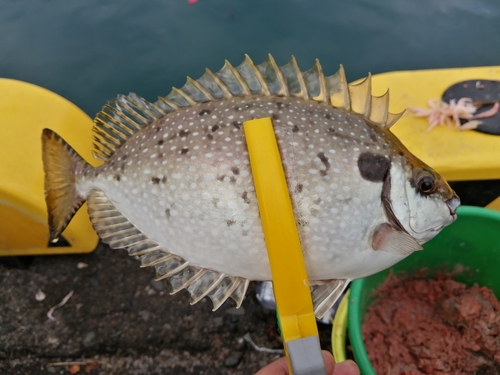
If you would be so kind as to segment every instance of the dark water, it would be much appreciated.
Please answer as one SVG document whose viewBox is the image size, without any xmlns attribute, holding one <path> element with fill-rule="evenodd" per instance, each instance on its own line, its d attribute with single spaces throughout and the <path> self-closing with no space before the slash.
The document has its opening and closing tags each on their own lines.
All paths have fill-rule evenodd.
<svg viewBox="0 0 500 375">
<path fill-rule="evenodd" d="M 341 63 L 345 65 L 350 81 L 363 76 L 369 71 L 376 73 L 395 70 L 500 64 L 500 2 L 496 0 L 355 0 L 351 1 L 329 0 L 257 0 L 247 1 L 225 0 L 201 0 L 191 6 L 184 0 L 0 0 L 0 76 L 19 79 L 37 84 L 63 95 L 93 116 L 107 100 L 119 93 L 135 92 L 150 100 L 169 93 L 171 87 L 183 85 L 186 74 L 198 79 L 205 67 L 218 71 L 225 58 L 238 65 L 246 52 L 259 64 L 270 51 L 280 64 L 285 64 L 294 53 L 303 69 L 309 68 L 317 57 L 321 59 L 326 74 L 333 74 Z"/>
</svg>

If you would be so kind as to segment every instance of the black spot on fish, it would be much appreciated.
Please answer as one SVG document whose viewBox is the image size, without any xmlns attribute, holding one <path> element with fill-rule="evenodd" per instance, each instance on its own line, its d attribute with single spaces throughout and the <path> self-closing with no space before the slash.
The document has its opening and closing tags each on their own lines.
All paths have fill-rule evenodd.
<svg viewBox="0 0 500 375">
<path fill-rule="evenodd" d="M 164 210 L 166 211 L 165 212 L 167 219 L 170 219 L 171 214 L 170 213 L 170 209 L 168 208 Z"/>
<path fill-rule="evenodd" d="M 163 139 L 160 140 L 156 143 L 159 145 L 163 145 L 164 141 Z"/>
<path fill-rule="evenodd" d="M 282 107 L 284 106 L 283 103 L 278 101 L 277 103 L 276 101 L 276 105 L 278 109 L 284 108 Z"/>
<path fill-rule="evenodd" d="M 280 118 L 281 117 L 277 114 L 273 113 L 271 117 L 272 117 L 273 120 L 279 120 Z"/>
<path fill-rule="evenodd" d="M 199 114 L 200 116 L 207 115 L 211 113 L 211 110 L 207 109 L 204 109 L 200 111 Z"/>
<path fill-rule="evenodd" d="M 216 125 L 212 126 L 212 130 L 211 128 L 212 132 L 218 131 L 217 130 L 219 129 L 219 125 Z"/>
<path fill-rule="evenodd" d="M 295 192 L 297 193 L 301 193 L 303 190 L 303 185 L 301 184 L 297 184 L 296 189 L 295 187 Z"/>
<path fill-rule="evenodd" d="M 318 216 L 319 212 L 317 209 L 313 208 L 310 209 L 310 214 L 315 217 Z"/>
<path fill-rule="evenodd" d="M 335 139 L 339 138 L 340 139 L 344 139 L 344 142 L 348 143 L 349 141 L 351 142 L 355 142 L 357 141 L 350 136 L 339 132 L 337 132 L 335 128 L 331 127 L 327 129 L 329 133 L 333 135 L 331 136 Z"/>
<path fill-rule="evenodd" d="M 120 181 L 121 178 L 119 174 L 115 174 L 114 177 L 114 178 L 116 181 Z"/>
<path fill-rule="evenodd" d="M 237 179 L 233 176 L 230 176 L 230 181 L 232 184 L 236 183 Z"/>
<path fill-rule="evenodd" d="M 181 153 L 180 151 L 181 155 L 184 155 L 188 153 L 189 151 L 189 149 L 187 148 L 182 148 Z"/>
<path fill-rule="evenodd" d="M 167 178 L 168 177 L 164 176 L 161 181 L 163 182 L 161 183 L 166 183 L 167 179 Z"/>
<path fill-rule="evenodd" d="M 250 201 L 248 197 L 248 192 L 244 191 L 246 192 L 243 192 L 241 196 L 243 200 L 246 204 L 250 204 Z"/>
<path fill-rule="evenodd" d="M 241 127 L 241 122 L 236 120 L 235 120 L 231 123 L 236 129 L 240 129 Z"/>
<path fill-rule="evenodd" d="M 187 137 L 189 134 L 190 133 L 189 130 L 183 130 L 185 129 L 179 131 L 179 135 L 182 139 L 182 137 Z"/>
<path fill-rule="evenodd" d="M 236 223 L 236 221 L 234 220 L 226 220 L 226 223 L 228 227 L 230 227 Z"/>
<path fill-rule="evenodd" d="M 376 182 L 382 182 L 390 168 L 391 163 L 389 159 L 383 155 L 366 152 L 360 154 L 357 163 L 361 176 L 365 179 L 369 181 Z"/>
<path fill-rule="evenodd" d="M 207 136 L 207 137 L 209 140 L 213 140 L 213 138 L 214 138 L 212 134 L 208 133 Z"/>
<path fill-rule="evenodd" d="M 161 180 L 159 177 L 152 177 L 151 180 L 153 183 L 154 184 L 159 184 Z"/>
<path fill-rule="evenodd" d="M 123 161 L 127 159 L 128 155 L 129 154 L 124 154 L 122 157 L 122 159 Z"/>
<path fill-rule="evenodd" d="M 328 170 L 330 167 L 329 159 L 327 158 L 323 152 L 319 152 L 317 155 L 320 160 L 326 168 Z"/>
<path fill-rule="evenodd" d="M 295 124 L 292 130 L 292 132 L 299 132 L 299 127 L 296 125 Z"/>
<path fill-rule="evenodd" d="M 238 175 L 240 172 L 239 168 L 235 166 L 231 168 L 231 171 L 234 173 L 232 174 Z"/>
<path fill-rule="evenodd" d="M 329 120 L 331 119 L 331 115 L 327 113 L 327 115 L 326 113 L 324 117 Z"/>
<path fill-rule="evenodd" d="M 309 223 L 305 220 L 301 218 L 300 217 L 297 221 L 298 226 L 304 227 L 308 226 Z"/>
<path fill-rule="evenodd" d="M 223 182 L 225 177 L 227 176 L 225 175 L 220 175 L 222 176 L 218 176 L 217 179 L 218 180 L 221 182 Z"/>
<path fill-rule="evenodd" d="M 368 131 L 370 139 L 374 142 L 377 142 L 378 140 L 377 134 L 376 133 L 373 129 L 369 128 L 368 127 Z"/>
<path fill-rule="evenodd" d="M 320 175 L 323 176 L 323 177 L 328 175 L 328 174 L 327 170 L 320 170 Z"/>
</svg>

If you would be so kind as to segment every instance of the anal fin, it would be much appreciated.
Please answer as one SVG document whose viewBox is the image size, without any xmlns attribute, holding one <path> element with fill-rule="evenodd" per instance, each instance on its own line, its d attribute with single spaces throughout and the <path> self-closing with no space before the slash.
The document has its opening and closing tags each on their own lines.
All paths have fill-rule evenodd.
<svg viewBox="0 0 500 375">
<path fill-rule="evenodd" d="M 332 280 L 328 280 L 321 284 L 311 286 L 311 290 L 314 308 L 314 312 L 317 319 L 322 319 L 323 317 L 337 301 L 342 295 L 344 291 L 347 287 L 351 280 L 345 279 L 336 279 Z"/>
<path fill-rule="evenodd" d="M 108 243 L 111 248 L 125 248 L 131 256 L 139 256 L 141 267 L 155 267 L 156 279 L 168 279 L 173 289 L 172 294 L 186 288 L 192 297 L 192 304 L 196 303 L 207 295 L 212 301 L 216 311 L 227 299 L 231 298 L 236 301 L 237 308 L 241 305 L 249 284 L 249 280 L 244 278 L 226 275 L 222 273 L 194 265 L 181 257 L 171 253 L 146 236 L 123 216 L 114 206 L 102 191 L 95 190 L 89 195 L 88 206 L 90 218 L 95 230 L 104 242 Z"/>
</svg>

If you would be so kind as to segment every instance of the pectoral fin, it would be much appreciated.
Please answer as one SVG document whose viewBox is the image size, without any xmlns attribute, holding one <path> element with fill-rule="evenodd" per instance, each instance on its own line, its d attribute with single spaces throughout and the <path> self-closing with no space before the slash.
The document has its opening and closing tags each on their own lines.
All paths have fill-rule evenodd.
<svg viewBox="0 0 500 375">
<path fill-rule="evenodd" d="M 414 251 L 423 250 L 422 246 L 412 237 L 406 232 L 395 228 L 391 225 L 387 223 L 381 223 L 374 231 L 372 239 L 372 246 L 374 250 L 380 250 L 389 252 L 398 255 L 408 256 Z"/>
</svg>

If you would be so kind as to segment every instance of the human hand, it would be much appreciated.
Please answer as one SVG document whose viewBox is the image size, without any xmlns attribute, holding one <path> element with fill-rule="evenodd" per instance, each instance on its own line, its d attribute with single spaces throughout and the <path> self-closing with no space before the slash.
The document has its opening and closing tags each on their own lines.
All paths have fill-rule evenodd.
<svg viewBox="0 0 500 375">
<path fill-rule="evenodd" d="M 358 367 L 353 361 L 349 360 L 341 363 L 335 364 L 331 353 L 326 351 L 322 351 L 323 357 L 325 362 L 326 372 L 327 375 L 361 375 Z M 289 375 L 287 360 L 285 357 L 282 357 L 261 369 L 254 375 Z"/>
</svg>

